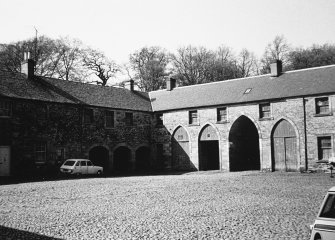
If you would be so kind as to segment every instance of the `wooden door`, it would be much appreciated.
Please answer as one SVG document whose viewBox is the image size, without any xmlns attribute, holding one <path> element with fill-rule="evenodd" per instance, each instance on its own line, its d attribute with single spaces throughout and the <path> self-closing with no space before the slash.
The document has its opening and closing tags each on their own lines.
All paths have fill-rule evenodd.
<svg viewBox="0 0 335 240">
<path fill-rule="evenodd" d="M 297 138 L 294 130 L 292 125 L 286 120 L 282 120 L 277 124 L 275 128 L 272 136 L 273 156 L 273 170 L 278 171 L 297 171 L 298 167 L 297 150 Z"/>
</svg>

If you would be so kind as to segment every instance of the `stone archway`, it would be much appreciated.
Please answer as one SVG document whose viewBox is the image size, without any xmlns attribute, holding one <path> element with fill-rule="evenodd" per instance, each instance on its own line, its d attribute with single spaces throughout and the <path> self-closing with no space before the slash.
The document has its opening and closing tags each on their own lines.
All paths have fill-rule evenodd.
<svg viewBox="0 0 335 240">
<path fill-rule="evenodd" d="M 113 157 L 113 171 L 118 172 L 125 172 L 130 171 L 132 166 L 131 163 L 131 151 L 128 147 L 124 146 L 120 146 L 114 150 Z"/>
<path fill-rule="evenodd" d="M 297 146 L 297 137 L 294 129 L 292 125 L 286 120 L 282 119 L 275 125 L 271 135 L 272 149 L 272 171 L 297 171 L 298 167 Z"/>
<path fill-rule="evenodd" d="M 102 166 L 105 173 L 107 173 L 109 170 L 109 152 L 105 147 L 101 146 L 95 146 L 97 147 L 93 147 L 89 152 L 89 158 L 93 163 L 93 164 L 98 166 Z"/>
<path fill-rule="evenodd" d="M 229 157 L 230 171 L 260 170 L 260 158 L 259 139 L 259 135 L 257 129 L 255 125 L 249 118 L 245 116 L 241 116 L 234 122 L 230 130 L 229 135 Z"/>
<path fill-rule="evenodd" d="M 150 148 L 148 147 L 142 146 L 137 149 L 135 154 L 136 156 L 136 171 L 146 171 L 150 169 Z"/>
<path fill-rule="evenodd" d="M 199 137 L 199 170 L 220 170 L 219 140 L 218 136 L 214 128 L 210 125 L 206 125 L 200 132 Z"/>
<path fill-rule="evenodd" d="M 192 169 L 189 154 L 189 138 L 188 134 L 184 128 L 180 126 L 175 130 L 173 135 L 172 138 L 172 163 L 171 165 L 172 169 L 177 170 L 188 170 Z"/>
</svg>

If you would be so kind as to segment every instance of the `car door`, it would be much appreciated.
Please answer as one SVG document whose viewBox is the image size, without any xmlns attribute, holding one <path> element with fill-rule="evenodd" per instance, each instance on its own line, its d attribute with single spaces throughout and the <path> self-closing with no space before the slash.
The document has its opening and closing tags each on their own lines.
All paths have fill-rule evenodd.
<svg viewBox="0 0 335 240">
<path fill-rule="evenodd" d="M 95 169 L 91 161 L 87 161 L 87 166 L 88 174 L 95 174 Z"/>
<path fill-rule="evenodd" d="M 81 174 L 87 174 L 88 173 L 87 166 L 87 161 L 81 161 Z"/>
</svg>

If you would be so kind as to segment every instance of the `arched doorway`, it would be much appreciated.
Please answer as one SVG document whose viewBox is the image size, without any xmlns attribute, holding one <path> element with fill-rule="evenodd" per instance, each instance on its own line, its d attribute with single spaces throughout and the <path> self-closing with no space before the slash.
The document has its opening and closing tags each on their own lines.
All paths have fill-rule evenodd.
<svg viewBox="0 0 335 240">
<path fill-rule="evenodd" d="M 189 155 L 189 137 L 186 131 L 183 127 L 178 127 L 175 131 L 172 137 L 172 169 L 179 170 L 190 170 L 191 167 Z"/>
<path fill-rule="evenodd" d="M 149 170 L 150 166 L 150 148 L 144 146 L 139 148 L 136 151 L 136 170 L 139 171 L 144 171 Z"/>
<path fill-rule="evenodd" d="M 113 166 L 113 170 L 117 172 L 125 172 L 131 170 L 131 150 L 128 148 L 124 146 L 120 146 L 114 151 Z"/>
<path fill-rule="evenodd" d="M 297 171 L 297 161 L 298 163 L 297 154 L 297 140 L 295 131 L 292 125 L 286 120 L 280 120 L 276 125 L 272 133 L 272 151 L 273 155 L 272 160 L 272 169 L 275 171 Z"/>
<path fill-rule="evenodd" d="M 199 137 L 199 170 L 216 170 L 220 169 L 219 144 L 219 140 L 215 130 L 211 125 L 206 125 L 201 131 Z"/>
<path fill-rule="evenodd" d="M 107 173 L 109 169 L 109 164 L 108 166 L 109 160 L 109 152 L 106 148 L 101 146 L 99 146 L 92 148 L 89 152 L 89 158 L 93 163 L 94 165 L 101 166 L 103 167 L 104 173 Z"/>
<path fill-rule="evenodd" d="M 245 116 L 241 116 L 233 124 L 229 133 L 229 155 L 230 171 L 260 170 L 260 158 L 259 141 L 259 137 L 257 129 L 253 122 Z"/>
</svg>

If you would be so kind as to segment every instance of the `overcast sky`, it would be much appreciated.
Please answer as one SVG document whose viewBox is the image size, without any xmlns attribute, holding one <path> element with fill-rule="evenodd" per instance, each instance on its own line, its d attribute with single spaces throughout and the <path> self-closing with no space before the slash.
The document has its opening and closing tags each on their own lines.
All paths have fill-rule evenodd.
<svg viewBox="0 0 335 240">
<path fill-rule="evenodd" d="M 185 45 L 204 46 L 210 49 L 214 49 L 221 45 L 227 45 L 237 52 L 244 48 L 254 52 L 259 56 L 263 53 L 265 46 L 277 35 L 283 34 L 291 45 L 305 47 L 314 44 L 335 43 L 335 0 L 90 0 L 59 0 L 55 1 L 39 0 L 0 0 L 1 11 L 0 16 L 0 43 L 9 43 L 13 41 L 22 40 L 34 36 L 36 26 L 39 35 L 46 35 L 53 38 L 61 36 L 67 36 L 80 39 L 86 44 L 103 51 L 118 63 L 126 62 L 130 53 L 144 46 L 160 46 L 172 52 Z"/>
</svg>

